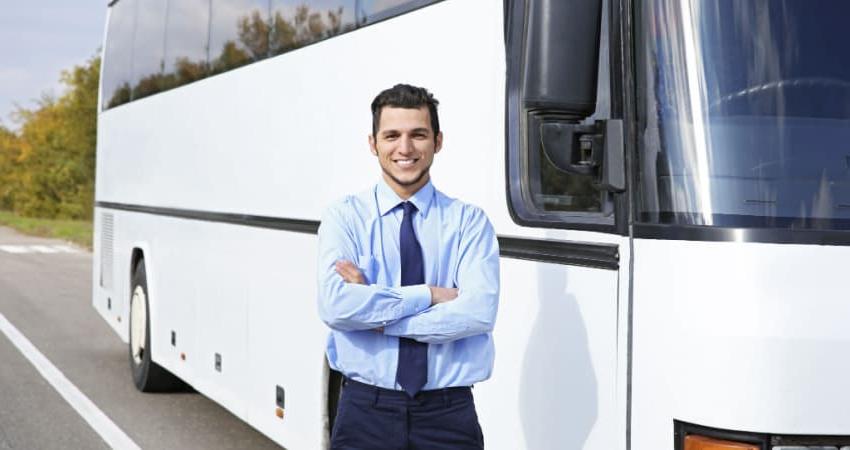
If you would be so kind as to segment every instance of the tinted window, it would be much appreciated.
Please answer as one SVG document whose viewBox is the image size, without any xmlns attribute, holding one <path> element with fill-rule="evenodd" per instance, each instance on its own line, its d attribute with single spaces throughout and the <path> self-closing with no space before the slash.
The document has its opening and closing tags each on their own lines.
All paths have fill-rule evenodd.
<svg viewBox="0 0 850 450">
<path fill-rule="evenodd" d="M 210 68 L 213 73 L 223 72 L 267 57 L 269 52 L 269 36 L 270 32 L 269 19 L 270 4 L 269 0 L 212 0 L 212 16 L 210 28 Z"/>
<path fill-rule="evenodd" d="M 722 0 L 691 2 L 657 0 L 647 3 L 644 17 L 646 33 L 640 54 L 644 64 L 636 79 L 641 87 L 640 220 L 651 223 L 725 227 L 850 230 L 850 64 L 850 49 L 842 43 L 847 34 L 846 18 L 850 16 L 850 3 L 840 0 L 813 2 L 801 0 L 764 0 L 741 2 Z"/>
<path fill-rule="evenodd" d="M 107 36 L 107 43 L 105 48 L 102 87 L 102 99 L 103 109 L 113 107 L 130 101 L 131 93 L 130 83 L 131 79 L 132 48 L 134 27 L 134 17 L 136 4 L 136 0 L 123 0 L 118 2 L 111 7 Z"/>
<path fill-rule="evenodd" d="M 435 3 L 435 0 L 361 0 L 358 6 L 359 10 L 357 16 L 359 24 L 364 25 L 398 15 L 428 4 Z"/>
<path fill-rule="evenodd" d="M 342 33 L 355 29 L 355 0 L 318 0 L 307 3 L 302 0 L 272 0 L 272 15 L 271 54 L 276 55 Z"/>
<path fill-rule="evenodd" d="M 171 0 L 168 6 L 164 69 L 164 85 L 165 89 L 178 86 L 204 78 L 207 74 L 208 53 L 207 49 L 210 11 L 210 0 Z"/>
<path fill-rule="evenodd" d="M 165 19 L 168 0 L 147 0 L 143 5 L 139 5 L 136 17 L 135 33 L 133 55 L 132 99 L 141 98 L 159 92 L 162 88 L 162 77 L 165 29 Z"/>
</svg>

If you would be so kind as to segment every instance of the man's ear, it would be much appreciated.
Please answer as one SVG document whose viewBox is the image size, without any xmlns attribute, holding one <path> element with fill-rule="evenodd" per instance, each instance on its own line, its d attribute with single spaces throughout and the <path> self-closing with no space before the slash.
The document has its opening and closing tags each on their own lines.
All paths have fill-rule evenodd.
<svg viewBox="0 0 850 450">
<path fill-rule="evenodd" d="M 442 131 L 437 134 L 437 135 L 435 139 L 435 154 L 439 152 L 441 150 L 443 141 L 443 133 Z"/>
<path fill-rule="evenodd" d="M 376 140 L 373 134 L 370 134 L 368 137 L 369 144 L 371 152 L 373 155 L 377 156 L 378 154 L 376 146 Z"/>
</svg>

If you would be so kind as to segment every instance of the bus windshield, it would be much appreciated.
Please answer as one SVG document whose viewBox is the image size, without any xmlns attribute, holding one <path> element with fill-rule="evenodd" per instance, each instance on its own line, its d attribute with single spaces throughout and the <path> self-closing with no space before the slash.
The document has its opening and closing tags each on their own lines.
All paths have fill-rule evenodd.
<svg viewBox="0 0 850 450">
<path fill-rule="evenodd" d="M 845 43 L 850 15 L 850 2 L 839 0 L 810 1 L 802 0 L 647 0 L 642 9 L 642 28 L 638 74 L 640 127 L 638 220 L 646 223 L 755 228 L 850 230 L 850 48 Z"/>
</svg>

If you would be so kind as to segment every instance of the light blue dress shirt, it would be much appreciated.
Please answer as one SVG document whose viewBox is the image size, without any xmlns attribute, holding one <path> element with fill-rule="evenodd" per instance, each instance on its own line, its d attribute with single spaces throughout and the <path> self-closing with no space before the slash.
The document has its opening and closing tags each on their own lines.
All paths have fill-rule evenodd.
<svg viewBox="0 0 850 450">
<path fill-rule="evenodd" d="M 419 209 L 413 219 L 414 230 L 422 248 L 426 284 L 400 287 L 399 235 L 403 212 L 400 204 L 403 200 L 382 180 L 374 187 L 357 195 L 349 195 L 326 210 L 319 229 L 318 277 L 318 301 L 320 318 L 331 328 L 327 346 L 328 365 L 354 380 L 390 389 L 401 389 L 395 381 L 397 365 L 399 336 L 428 343 L 428 378 L 424 390 L 456 386 L 469 386 L 491 376 L 494 357 L 492 331 L 496 316 L 499 291 L 499 251 L 495 233 L 483 210 L 448 197 L 434 188 L 430 181 L 409 199 Z M 368 285 L 346 283 L 334 268 L 337 260 L 351 260 L 361 269 Z M 459 288 L 456 300 L 431 306 L 430 286 Z"/>
</svg>

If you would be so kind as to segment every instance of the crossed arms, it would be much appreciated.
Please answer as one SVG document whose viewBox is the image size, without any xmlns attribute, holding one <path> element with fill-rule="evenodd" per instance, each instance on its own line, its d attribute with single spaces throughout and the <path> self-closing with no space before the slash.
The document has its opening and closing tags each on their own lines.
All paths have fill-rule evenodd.
<svg viewBox="0 0 850 450">
<path fill-rule="evenodd" d="M 319 232 L 318 283 L 320 317 L 331 328 L 341 331 L 373 330 L 388 335 L 409 338 L 428 343 L 443 343 L 492 331 L 497 310 L 499 286 L 498 246 L 493 229 L 483 212 L 474 207 L 465 217 L 457 248 L 457 288 L 421 285 L 393 287 L 370 284 L 359 268 L 354 264 L 359 254 L 349 226 L 352 221 L 346 221 L 340 211 L 332 208 L 324 215 Z"/>
<path fill-rule="evenodd" d="M 335 271 L 341 276 L 346 283 L 350 283 L 366 285 L 366 280 L 363 274 L 360 270 L 353 262 L 342 259 L 335 262 Z M 453 300 L 458 296 L 458 288 L 446 288 L 434 286 L 428 286 L 431 298 L 431 306 Z"/>
</svg>

